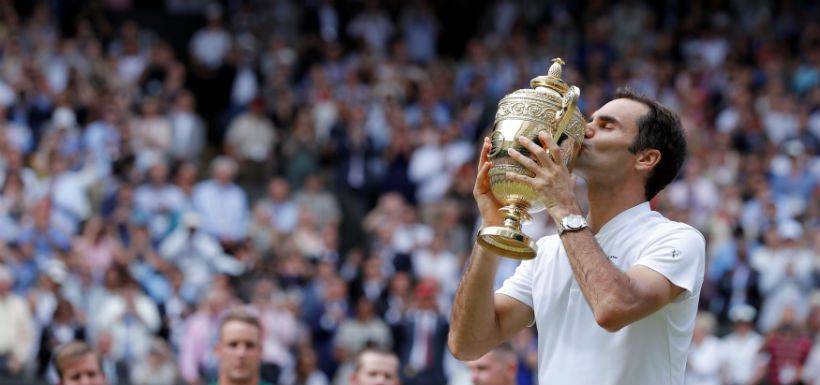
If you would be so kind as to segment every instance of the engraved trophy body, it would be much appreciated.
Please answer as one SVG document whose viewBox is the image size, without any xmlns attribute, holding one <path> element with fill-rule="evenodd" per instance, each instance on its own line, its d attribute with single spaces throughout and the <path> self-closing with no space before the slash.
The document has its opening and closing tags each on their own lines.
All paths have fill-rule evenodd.
<svg viewBox="0 0 820 385">
<path fill-rule="evenodd" d="M 512 147 L 526 156 L 530 152 L 518 143 L 518 136 L 525 136 L 540 144 L 537 134 L 545 129 L 562 150 L 564 163 L 570 167 L 580 148 L 584 137 L 585 119 L 576 106 L 581 91 L 576 87 L 567 85 L 561 78 L 563 61 L 556 57 L 546 76 L 539 76 L 531 80 L 532 89 L 522 89 L 506 95 L 499 103 L 492 135 L 489 156 L 492 166 L 489 172 L 491 190 L 496 199 L 504 205 L 500 210 L 505 216 L 504 226 L 483 227 L 478 236 L 478 241 L 481 246 L 497 254 L 514 259 L 533 259 L 537 253 L 536 243 L 521 231 L 522 222 L 532 220 L 529 214 L 544 210 L 545 206 L 536 190 L 526 183 L 511 180 L 506 177 L 507 172 L 532 176 L 534 175 L 507 154 L 507 149 Z"/>
</svg>

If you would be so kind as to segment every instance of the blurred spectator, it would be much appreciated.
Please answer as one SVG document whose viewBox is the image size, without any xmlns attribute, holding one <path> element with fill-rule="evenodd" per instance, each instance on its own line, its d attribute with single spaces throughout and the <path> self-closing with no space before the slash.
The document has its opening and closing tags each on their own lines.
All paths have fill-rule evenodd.
<svg viewBox="0 0 820 385">
<path fill-rule="evenodd" d="M 515 352 L 510 344 L 505 342 L 484 355 L 478 359 L 468 363 L 470 370 L 473 385 L 503 385 L 501 384 L 517 385 L 516 377 L 517 371 L 517 360 Z"/>
<path fill-rule="evenodd" d="M 134 192 L 134 207 L 137 212 L 146 216 L 152 240 L 157 241 L 162 239 L 172 230 L 174 222 L 182 211 L 186 209 L 186 199 L 181 189 L 169 182 L 169 167 L 162 159 L 158 159 L 148 169 L 146 182 L 136 188 Z"/>
<path fill-rule="evenodd" d="M 272 281 L 264 279 L 257 282 L 254 286 L 250 304 L 251 308 L 258 312 L 262 335 L 261 342 L 262 350 L 261 367 L 263 379 L 277 384 L 282 372 L 293 367 L 294 361 L 291 351 L 301 333 L 296 316 L 283 302 L 287 300 L 276 289 Z"/>
<path fill-rule="evenodd" d="M 379 302 L 388 285 L 388 281 L 384 273 L 381 259 L 376 256 L 371 256 L 361 263 L 361 267 L 356 277 L 351 283 L 351 288 L 350 290 L 352 298 L 359 298 L 363 297 L 375 303 Z M 349 256 L 347 259 L 350 260 Z"/>
<path fill-rule="evenodd" d="M 98 353 L 94 352 L 91 347 L 82 342 L 73 341 L 64 344 L 58 347 L 55 352 L 54 364 L 58 375 L 57 385 L 105 385 L 109 383 L 101 365 L 102 360 Z M 111 382 L 111 384 L 116 384 L 116 382 Z"/>
<path fill-rule="evenodd" d="M 93 216 L 85 223 L 81 234 L 75 238 L 74 244 L 72 248 L 72 253 L 82 257 L 90 268 L 92 276 L 94 281 L 98 282 L 102 281 L 103 276 L 115 259 L 121 259 L 121 255 L 125 252 L 117 237 L 111 233 L 113 229 L 107 226 L 103 219 L 98 216 Z"/>
<path fill-rule="evenodd" d="M 325 187 L 323 178 L 317 174 L 308 175 L 303 186 L 295 192 L 293 199 L 301 208 L 310 211 L 313 217 L 316 221 L 316 226 L 321 229 L 327 226 L 337 226 L 341 217 L 341 210 L 337 198 L 328 190 Z"/>
<path fill-rule="evenodd" d="M 131 384 L 136 385 L 171 385 L 179 383 L 179 374 L 172 353 L 167 344 L 163 340 L 155 338 L 151 343 L 146 356 L 134 365 L 130 373 L 129 379 Z"/>
<path fill-rule="evenodd" d="M 141 102 L 140 115 L 132 120 L 130 127 L 132 143 L 138 156 L 137 161 L 138 167 L 145 169 L 149 166 L 152 158 L 164 156 L 170 152 L 173 140 L 173 128 L 170 121 L 161 109 L 160 101 L 155 98 L 146 98 Z"/>
<path fill-rule="evenodd" d="M 240 179 L 244 179 L 245 183 L 260 184 L 271 172 L 273 165 L 273 151 L 277 138 L 277 134 L 272 122 L 265 115 L 265 100 L 257 96 L 251 103 L 247 111 L 234 118 L 229 125 L 225 138 L 225 145 L 224 152 L 229 156 L 235 159 L 240 165 L 239 171 Z"/>
<path fill-rule="evenodd" d="M 330 383 L 325 374 L 318 368 L 316 352 L 310 347 L 306 345 L 300 345 L 297 349 L 295 369 L 291 372 L 286 372 L 283 376 L 282 385 L 329 385 Z"/>
<path fill-rule="evenodd" d="M 232 38 L 230 34 L 222 25 L 223 11 L 221 6 L 216 3 L 210 3 L 205 10 L 205 16 L 207 20 L 207 26 L 199 30 L 192 36 L 189 47 L 190 53 L 195 64 L 199 65 L 209 70 L 215 70 L 220 67 L 228 54 L 232 44 Z"/>
<path fill-rule="evenodd" d="M 312 340 L 317 353 L 319 366 L 324 373 L 330 377 L 335 373 L 339 363 L 334 356 L 334 337 L 350 312 L 350 306 L 348 300 L 348 288 L 346 283 L 336 275 L 330 275 L 323 284 L 324 287 L 316 290 L 319 297 L 319 302 L 309 306 L 304 317 L 309 323 L 312 334 Z"/>
<path fill-rule="evenodd" d="M 349 385 L 397 385 L 400 383 L 399 370 L 400 364 L 396 355 L 391 352 L 376 348 L 366 348 L 359 352 L 354 359 L 355 363 L 355 368 L 349 379 Z"/>
<path fill-rule="evenodd" d="M 367 0 L 364 5 L 364 9 L 354 16 L 347 27 L 347 34 L 354 39 L 362 41 L 368 49 L 372 50 L 375 54 L 380 55 L 386 52 L 387 44 L 395 30 L 395 26 L 393 22 L 385 11 L 379 7 L 379 2 L 374 0 Z"/>
<path fill-rule="evenodd" d="M 52 319 L 51 323 L 44 326 L 40 332 L 40 341 L 37 355 L 37 359 L 39 367 L 38 372 L 39 376 L 44 376 L 50 367 L 53 354 L 58 346 L 74 341 L 81 341 L 85 340 L 85 326 L 78 318 L 71 303 L 63 298 L 59 298 Z"/>
<path fill-rule="evenodd" d="M 733 308 L 744 305 L 749 305 L 754 309 L 761 308 L 762 296 L 760 290 L 760 274 L 757 269 L 752 267 L 749 260 L 749 243 L 744 239 L 742 230 L 738 229 L 731 240 L 727 241 L 724 245 L 716 248 L 709 274 L 709 278 L 714 279 L 721 269 L 727 269 L 715 280 L 715 291 L 710 299 L 709 310 L 715 314 L 721 322 L 730 320 L 730 313 Z"/>
<path fill-rule="evenodd" d="M 435 281 L 443 291 L 443 295 L 448 298 L 455 294 L 460 275 L 461 266 L 460 261 L 457 256 L 445 248 L 445 239 L 443 233 L 437 233 L 433 237 L 428 246 L 417 248 L 412 257 L 412 261 L 414 276 L 423 279 L 429 279 Z"/>
<path fill-rule="evenodd" d="M 799 322 L 794 307 L 788 306 L 784 309 L 776 327 L 766 338 L 762 351 L 768 354 L 768 364 L 765 368 L 765 378 L 768 383 L 779 385 L 794 384 L 800 381 L 811 347 L 812 341 L 805 333 Z"/>
<path fill-rule="evenodd" d="M 19 376 L 28 364 L 33 351 L 35 337 L 34 320 L 24 299 L 10 291 L 14 283 L 14 278 L 8 268 L 0 263 L 0 376 L 15 378 Z"/>
<path fill-rule="evenodd" d="M 297 223 L 299 209 L 297 204 L 290 196 L 291 191 L 290 186 L 286 179 L 281 177 L 275 177 L 268 182 L 267 191 L 267 195 L 258 201 L 256 205 L 265 215 L 265 219 L 269 221 L 272 226 L 274 231 L 281 235 L 286 235 L 291 233 L 294 229 Z"/>
<path fill-rule="evenodd" d="M 117 362 L 117 377 L 124 379 L 128 378 L 133 366 L 145 358 L 155 334 L 160 328 L 160 317 L 156 304 L 142 292 L 137 283 L 128 275 L 120 290 L 112 295 L 104 302 L 99 305 L 98 312 L 95 317 L 95 323 L 99 329 L 110 331 L 112 339 L 112 348 L 111 355 Z"/>
<path fill-rule="evenodd" d="M 719 339 L 714 335 L 717 324 L 715 317 L 710 313 L 706 312 L 702 312 L 697 315 L 695 322 L 695 326 L 690 349 L 687 361 L 685 380 L 687 385 L 721 385 L 721 348 Z"/>
<path fill-rule="evenodd" d="M 224 246 L 232 247 L 242 240 L 246 234 L 249 211 L 246 194 L 240 187 L 232 182 L 237 172 L 237 164 L 232 159 L 223 156 L 213 160 L 211 164 L 211 173 L 212 179 L 198 183 L 194 189 L 192 198 L 194 209 L 202 215 L 202 228 L 209 234 L 217 237 Z"/>
<path fill-rule="evenodd" d="M 762 336 L 754 330 L 754 321 L 757 313 L 754 308 L 748 305 L 738 305 L 731 308 L 729 318 L 733 324 L 733 331 L 724 337 L 721 342 L 723 369 L 723 383 L 731 385 L 753 384 L 753 377 L 763 363 L 763 358 L 760 351 L 764 341 Z"/>
<path fill-rule="evenodd" d="M 188 90 L 183 90 L 175 97 L 173 105 L 168 114 L 173 133 L 171 146 L 169 151 L 171 156 L 178 161 L 198 161 L 205 147 L 206 135 L 205 121 L 195 111 L 195 101 L 193 96 Z"/>
<path fill-rule="evenodd" d="M 368 347 L 373 347 L 385 350 L 392 349 L 392 339 L 391 332 L 387 324 L 376 316 L 374 302 L 366 297 L 360 297 L 355 302 L 355 312 L 352 318 L 345 319 L 336 331 L 333 344 L 335 357 L 342 365 L 336 372 L 333 384 L 345 384 L 350 375 L 355 372 L 355 364 L 354 359 L 356 353 Z"/>
<path fill-rule="evenodd" d="M 221 317 L 232 301 L 231 294 L 220 288 L 212 288 L 203 296 L 204 300 L 197 311 L 186 320 L 184 328 L 185 332 L 182 341 L 182 346 L 178 347 L 179 351 L 179 365 L 182 378 L 190 384 L 203 384 L 216 378 L 218 370 L 217 356 L 213 355 L 219 336 Z"/>
<path fill-rule="evenodd" d="M 46 199 L 37 202 L 32 213 L 32 222 L 22 229 L 17 240 L 23 253 L 27 255 L 31 255 L 36 263 L 42 266 L 60 253 L 68 252 L 70 245 L 70 240 L 69 235 L 52 223 L 52 204 Z"/>
<path fill-rule="evenodd" d="M 812 253 L 802 247 L 803 231 L 802 227 L 797 221 L 789 220 L 780 223 L 777 228 L 778 239 L 775 243 L 770 255 L 760 255 L 758 261 L 757 268 L 761 273 L 761 289 L 765 294 L 766 298 L 763 305 L 759 322 L 760 326 L 763 331 L 773 330 L 786 308 L 790 306 L 800 320 L 805 319 L 808 309 L 808 294 L 813 284 L 812 269 Z"/>
<path fill-rule="evenodd" d="M 448 327 L 448 322 L 441 314 L 437 303 L 438 289 L 435 282 L 428 280 L 422 280 L 414 287 L 413 305 L 399 324 L 396 345 L 402 367 L 402 383 L 407 385 L 422 384 L 446 383 L 446 376 L 444 372 L 444 358 Z"/>
<path fill-rule="evenodd" d="M 218 337 L 215 348 L 218 364 L 218 384 L 249 384 L 272 385 L 267 381 L 260 379 L 260 366 L 262 358 L 262 331 L 258 317 L 244 309 L 239 308 L 228 312 L 220 323 L 217 331 Z"/>
</svg>

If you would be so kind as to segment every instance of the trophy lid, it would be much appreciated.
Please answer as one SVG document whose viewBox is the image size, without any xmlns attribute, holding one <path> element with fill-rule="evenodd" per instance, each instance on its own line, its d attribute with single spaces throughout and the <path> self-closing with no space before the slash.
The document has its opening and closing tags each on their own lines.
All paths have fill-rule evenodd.
<svg viewBox="0 0 820 385">
<path fill-rule="evenodd" d="M 568 90 L 568 85 L 561 79 L 562 75 L 562 66 L 566 63 L 560 58 L 554 58 L 546 76 L 542 75 L 532 79 L 530 84 L 532 88 L 545 87 L 556 91 L 563 96 Z"/>
</svg>

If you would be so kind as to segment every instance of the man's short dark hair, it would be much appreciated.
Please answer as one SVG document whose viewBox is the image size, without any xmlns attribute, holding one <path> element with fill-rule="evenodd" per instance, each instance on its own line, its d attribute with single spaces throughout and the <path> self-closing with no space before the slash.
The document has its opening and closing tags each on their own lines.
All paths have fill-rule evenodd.
<svg viewBox="0 0 820 385">
<path fill-rule="evenodd" d="M 63 380 L 64 369 L 70 362 L 79 360 L 89 355 L 93 355 L 97 360 L 100 371 L 102 372 L 102 361 L 101 356 L 86 343 L 81 341 L 71 341 L 57 347 L 53 355 L 52 360 L 60 380 Z"/>
<path fill-rule="evenodd" d="M 645 198 L 650 201 L 655 195 L 675 179 L 681 168 L 687 152 L 687 147 L 682 125 L 678 116 L 672 111 L 655 100 L 644 95 L 628 87 L 619 87 L 615 94 L 615 99 L 624 98 L 639 102 L 649 107 L 649 112 L 639 117 L 636 123 L 639 131 L 629 149 L 633 154 L 646 149 L 656 149 L 660 151 L 661 157 L 658 163 L 650 173 L 645 184 Z"/>
<path fill-rule="evenodd" d="M 261 334 L 262 328 L 261 323 L 256 313 L 244 307 L 237 307 L 237 308 L 229 310 L 222 319 L 218 330 L 220 338 L 225 325 L 230 322 L 235 321 L 251 325 L 257 328 Z"/>
</svg>

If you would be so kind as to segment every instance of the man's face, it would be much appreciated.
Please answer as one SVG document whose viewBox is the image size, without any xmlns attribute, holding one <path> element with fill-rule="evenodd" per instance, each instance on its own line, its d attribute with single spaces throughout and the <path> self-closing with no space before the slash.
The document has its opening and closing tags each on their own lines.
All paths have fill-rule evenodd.
<svg viewBox="0 0 820 385">
<path fill-rule="evenodd" d="M 388 355 L 369 352 L 364 354 L 360 359 L 361 366 L 358 371 L 354 372 L 351 378 L 351 385 L 399 385 L 399 379 L 398 377 L 399 363 L 395 357 Z"/>
<path fill-rule="evenodd" d="M 220 378 L 226 379 L 232 383 L 249 383 L 259 377 L 261 354 L 260 337 L 260 331 L 256 326 L 240 321 L 230 321 L 223 325 L 220 340 L 216 348 L 216 352 L 220 362 L 219 366 Z"/>
<path fill-rule="evenodd" d="M 501 359 L 491 352 L 474 361 L 468 363 L 468 367 L 470 368 L 471 376 L 474 385 L 501 385 L 514 384 L 514 380 L 515 370 L 507 362 L 507 360 Z"/>
<path fill-rule="evenodd" d="M 634 164 L 637 155 L 632 153 L 628 150 L 638 134 L 637 119 L 649 111 L 647 106 L 639 102 L 629 99 L 616 99 L 607 103 L 593 114 L 586 127 L 583 145 L 574 165 L 578 173 L 588 181 L 593 182 L 612 180 L 619 180 Z"/>
<path fill-rule="evenodd" d="M 106 385 L 106 379 L 100 368 L 97 358 L 92 354 L 87 354 L 81 358 L 69 361 L 64 365 L 62 378 L 59 383 L 61 385 Z"/>
</svg>

